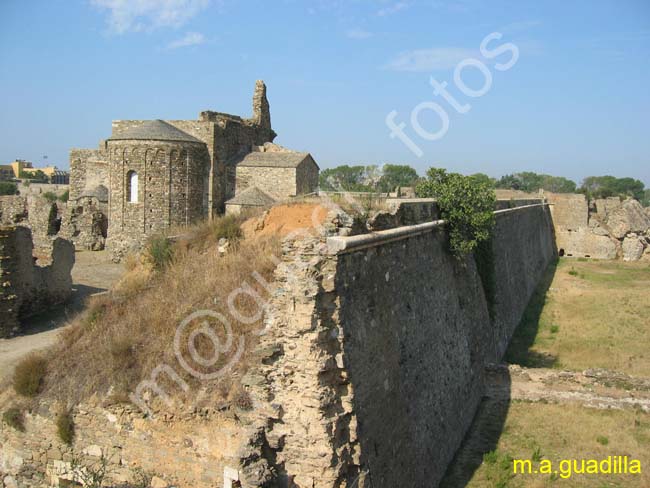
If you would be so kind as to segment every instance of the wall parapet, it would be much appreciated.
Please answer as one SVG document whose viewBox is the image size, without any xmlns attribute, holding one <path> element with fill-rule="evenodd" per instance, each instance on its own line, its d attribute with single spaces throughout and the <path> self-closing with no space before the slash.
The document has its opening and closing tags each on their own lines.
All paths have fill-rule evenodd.
<svg viewBox="0 0 650 488">
<path fill-rule="evenodd" d="M 333 236 L 327 238 L 327 245 L 329 254 L 342 254 L 382 245 L 395 241 L 406 239 L 430 232 L 445 225 L 445 220 L 434 220 L 434 221 L 413 225 L 403 226 L 385 230 L 351 236 Z M 547 207 L 548 203 L 537 203 L 497 210 L 494 213 L 495 217 L 514 212 L 518 212 L 533 208 L 543 207 Z"/>
</svg>

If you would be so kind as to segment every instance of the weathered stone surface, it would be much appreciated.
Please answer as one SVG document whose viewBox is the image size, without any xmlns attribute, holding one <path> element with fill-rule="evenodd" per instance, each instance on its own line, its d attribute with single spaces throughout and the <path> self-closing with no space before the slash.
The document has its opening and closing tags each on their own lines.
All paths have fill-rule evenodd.
<svg viewBox="0 0 650 488">
<path fill-rule="evenodd" d="M 617 255 L 617 241 L 605 235 L 597 235 L 591 232 L 590 229 L 582 229 L 578 231 L 556 230 L 555 232 L 556 238 L 556 244 L 560 255 L 578 257 L 589 257 L 597 259 L 616 259 Z"/>
<path fill-rule="evenodd" d="M 51 258 L 52 263 L 46 267 L 34 264 L 32 239 L 30 228 L 19 226 L 17 227 L 0 227 L 0 318 L 0 337 L 5 337 L 15 332 L 19 323 L 19 319 L 42 311 L 55 304 L 63 302 L 68 299 L 72 291 L 71 269 L 74 263 L 74 248 L 70 242 L 57 237 L 53 242 Z"/>
<path fill-rule="evenodd" d="M 580 229 L 588 227 L 588 205 L 585 195 L 579 194 L 563 194 L 547 193 L 546 196 L 548 201 L 551 205 L 554 227 L 558 230 L 576 231 Z"/>
<path fill-rule="evenodd" d="M 622 203 L 620 207 L 616 208 L 607 215 L 606 223 L 611 232 L 612 236 L 618 239 L 624 238 L 628 233 L 633 232 L 642 233 L 647 232 L 650 228 L 650 219 L 639 202 L 633 199 L 627 199 Z"/>
<path fill-rule="evenodd" d="M 608 215 L 617 209 L 621 207 L 622 203 L 620 197 L 610 197 L 602 199 L 596 199 L 594 203 L 595 209 L 598 216 L 603 219 L 606 219 Z"/>
<path fill-rule="evenodd" d="M 635 237 L 626 237 L 623 241 L 622 245 L 623 259 L 626 261 L 635 261 L 640 259 L 644 252 L 645 242 L 643 238 Z"/>
</svg>

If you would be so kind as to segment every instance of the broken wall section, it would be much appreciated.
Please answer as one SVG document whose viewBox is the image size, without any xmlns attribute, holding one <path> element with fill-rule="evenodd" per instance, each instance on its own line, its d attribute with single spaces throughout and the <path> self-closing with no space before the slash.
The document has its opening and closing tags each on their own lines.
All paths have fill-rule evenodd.
<svg viewBox="0 0 650 488">
<path fill-rule="evenodd" d="M 72 284 L 71 271 L 74 264 L 74 248 L 70 242 L 59 238 L 53 240 L 51 259 L 52 264 L 43 267 L 34 263 L 31 229 L 20 226 L 0 226 L 0 315 L 3 319 L 0 323 L 0 337 L 7 337 L 19 331 L 21 319 L 46 310 L 53 305 L 66 301 L 72 293 Z"/>
</svg>

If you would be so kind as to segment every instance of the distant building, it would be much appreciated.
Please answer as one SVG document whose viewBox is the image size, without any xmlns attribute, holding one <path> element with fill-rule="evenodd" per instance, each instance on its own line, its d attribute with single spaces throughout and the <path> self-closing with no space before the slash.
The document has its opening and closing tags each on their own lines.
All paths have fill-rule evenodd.
<svg viewBox="0 0 650 488">
<path fill-rule="evenodd" d="M 0 165 L 0 180 L 10 180 L 14 178 L 14 171 L 12 166 L 10 165 Z"/>
<path fill-rule="evenodd" d="M 54 184 L 67 185 L 69 184 L 70 175 L 69 171 L 55 170 L 50 177 L 50 183 Z"/>
</svg>

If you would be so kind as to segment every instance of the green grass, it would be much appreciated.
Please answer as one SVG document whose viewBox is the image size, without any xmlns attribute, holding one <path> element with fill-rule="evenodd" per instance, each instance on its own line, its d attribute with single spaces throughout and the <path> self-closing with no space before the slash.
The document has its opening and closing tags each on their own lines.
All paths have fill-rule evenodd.
<svg viewBox="0 0 650 488">
<path fill-rule="evenodd" d="M 514 335 L 505 357 L 505 361 L 528 367 L 560 367 L 575 370 L 597 367 L 619 371 L 630 375 L 650 377 L 650 356 L 647 351 L 647 345 L 650 341 L 650 329 L 647 325 L 650 314 L 650 267 L 646 262 L 628 263 L 617 261 L 578 261 L 570 259 L 561 259 L 555 269 L 549 268 L 546 277 L 535 292 Z"/>
</svg>

